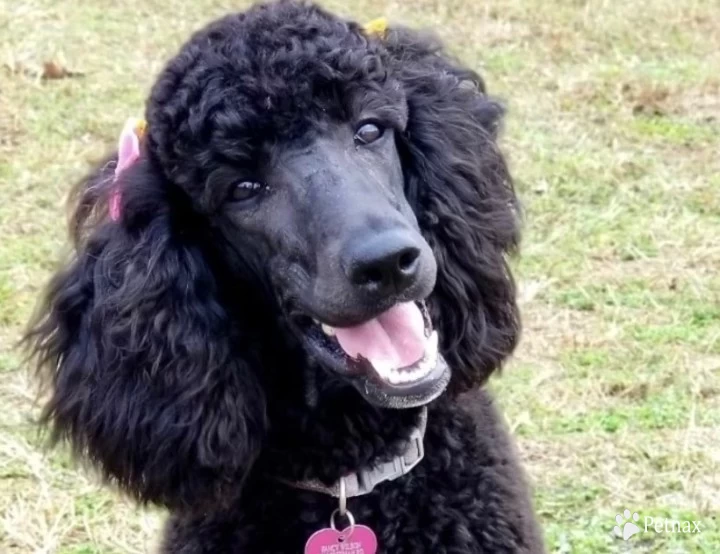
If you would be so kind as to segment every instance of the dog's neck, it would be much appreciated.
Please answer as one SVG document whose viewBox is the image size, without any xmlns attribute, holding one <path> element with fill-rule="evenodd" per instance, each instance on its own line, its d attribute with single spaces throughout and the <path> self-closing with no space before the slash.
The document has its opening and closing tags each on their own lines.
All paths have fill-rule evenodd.
<svg viewBox="0 0 720 554">
<path fill-rule="evenodd" d="M 405 452 L 409 437 L 421 424 L 422 408 L 402 410 L 381 409 L 369 404 L 351 386 L 335 389 L 331 395 L 320 393 L 315 406 L 309 407 L 298 395 L 294 402 L 287 396 L 279 402 L 269 404 L 270 431 L 258 464 L 264 473 L 287 481 L 299 481 L 316 480 L 327 485 L 333 485 L 342 477 L 380 463 L 389 461 Z"/>
<path fill-rule="evenodd" d="M 294 488 L 316 492 L 339 498 L 342 505 L 347 498 L 369 494 L 379 484 L 397 479 L 410 472 L 424 458 L 424 437 L 427 420 L 427 408 L 423 407 L 420 413 L 418 424 L 412 431 L 402 452 L 388 461 L 374 460 L 370 465 L 347 474 L 331 485 L 327 485 L 318 479 L 312 479 L 300 481 L 290 481 L 277 477 L 276 480 Z"/>
</svg>

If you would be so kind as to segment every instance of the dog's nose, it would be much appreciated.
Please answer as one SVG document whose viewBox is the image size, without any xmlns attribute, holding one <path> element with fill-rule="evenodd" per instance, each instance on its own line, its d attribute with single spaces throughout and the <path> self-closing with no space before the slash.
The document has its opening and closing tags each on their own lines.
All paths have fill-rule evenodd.
<svg viewBox="0 0 720 554">
<path fill-rule="evenodd" d="M 406 231 L 391 231 L 375 234 L 372 238 L 358 237 L 346 252 L 345 263 L 346 274 L 353 285 L 371 293 L 378 294 L 399 293 L 407 289 L 417 281 L 420 268 L 421 249 L 413 235 Z"/>
</svg>

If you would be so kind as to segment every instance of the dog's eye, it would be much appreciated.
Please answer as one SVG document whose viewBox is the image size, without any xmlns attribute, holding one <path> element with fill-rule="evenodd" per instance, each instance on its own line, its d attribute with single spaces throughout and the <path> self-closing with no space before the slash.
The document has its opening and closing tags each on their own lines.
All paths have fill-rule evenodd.
<svg viewBox="0 0 720 554">
<path fill-rule="evenodd" d="M 357 144 L 366 145 L 376 141 L 382 137 L 384 133 L 384 128 L 381 127 L 374 123 L 364 123 L 357 129 L 354 139 Z"/>
<path fill-rule="evenodd" d="M 249 199 L 255 196 L 265 188 L 261 183 L 254 181 L 241 181 L 232 187 L 230 198 L 233 201 L 241 202 Z"/>
</svg>

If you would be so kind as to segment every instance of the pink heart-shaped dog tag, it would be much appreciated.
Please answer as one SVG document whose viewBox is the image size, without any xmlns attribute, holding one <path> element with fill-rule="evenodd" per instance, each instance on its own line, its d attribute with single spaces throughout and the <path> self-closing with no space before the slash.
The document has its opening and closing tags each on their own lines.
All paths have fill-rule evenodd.
<svg viewBox="0 0 720 554">
<path fill-rule="evenodd" d="M 310 537 L 305 546 L 305 554 L 376 554 L 377 548 L 377 539 L 374 532 L 368 527 L 363 525 L 355 525 L 340 531 L 330 528 L 323 529 L 316 532 Z"/>
</svg>

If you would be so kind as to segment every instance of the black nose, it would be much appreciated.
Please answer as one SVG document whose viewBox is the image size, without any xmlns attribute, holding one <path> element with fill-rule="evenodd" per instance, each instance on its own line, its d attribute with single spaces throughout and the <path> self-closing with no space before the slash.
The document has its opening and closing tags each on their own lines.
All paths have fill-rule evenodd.
<svg viewBox="0 0 720 554">
<path fill-rule="evenodd" d="M 391 231 L 375 234 L 370 238 L 360 236 L 346 252 L 345 261 L 346 272 L 349 279 L 354 285 L 366 291 L 377 294 L 398 293 L 407 289 L 417 281 L 420 268 L 420 261 L 421 249 L 417 241 L 422 239 L 407 231 Z"/>
</svg>

